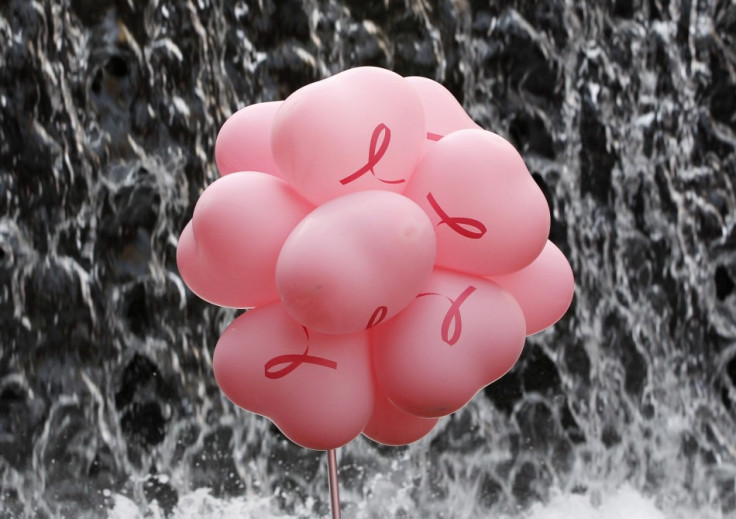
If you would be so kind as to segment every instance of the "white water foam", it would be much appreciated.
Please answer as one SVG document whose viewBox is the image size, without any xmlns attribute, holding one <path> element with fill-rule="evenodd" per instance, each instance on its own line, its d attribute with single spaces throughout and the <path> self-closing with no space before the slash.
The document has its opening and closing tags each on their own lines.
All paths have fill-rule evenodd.
<svg viewBox="0 0 736 519">
<path fill-rule="evenodd" d="M 556 493 L 548 503 L 537 503 L 525 512 L 514 515 L 501 515 L 499 519 L 689 519 L 696 517 L 700 519 L 725 519 L 724 514 L 711 510 L 679 510 L 665 513 L 651 499 L 630 486 L 626 485 L 603 497 L 598 504 L 594 504 L 589 495 Z M 278 510 L 277 499 L 258 496 L 250 496 L 226 499 L 213 497 L 209 489 L 201 488 L 181 498 L 171 517 L 173 519 L 278 519 L 309 517 L 314 516 L 314 502 L 309 499 L 297 510 L 292 513 L 285 513 Z M 108 519 L 164 519 L 165 515 L 156 503 L 144 511 L 128 497 L 116 495 Z M 445 511 L 436 517 L 453 517 L 471 519 L 472 515 L 450 515 Z M 370 519 L 370 512 L 358 512 L 357 519 Z"/>
<path fill-rule="evenodd" d="M 222 499 L 212 496 L 210 489 L 201 488 L 189 494 L 182 496 L 172 514 L 170 519 L 240 519 L 259 518 L 268 519 L 277 518 L 284 519 L 288 518 L 307 517 L 313 515 L 309 511 L 312 503 L 306 502 L 303 510 L 299 510 L 292 514 L 287 514 L 278 511 L 278 504 L 274 498 L 255 496 Z M 114 497 L 114 505 L 107 519 L 165 519 L 166 515 L 156 502 L 142 510 L 131 498 L 119 494 Z"/>
<path fill-rule="evenodd" d="M 648 498 L 629 486 L 625 486 L 604 498 L 598 507 L 594 505 L 589 496 L 572 494 L 563 495 L 559 493 L 553 497 L 548 504 L 535 504 L 526 518 L 531 519 L 670 519 Z"/>
</svg>

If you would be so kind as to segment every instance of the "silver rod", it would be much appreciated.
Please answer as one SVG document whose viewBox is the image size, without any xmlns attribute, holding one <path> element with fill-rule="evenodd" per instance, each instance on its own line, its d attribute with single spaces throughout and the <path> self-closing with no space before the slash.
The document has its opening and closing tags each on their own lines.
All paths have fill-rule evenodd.
<svg viewBox="0 0 736 519">
<path fill-rule="evenodd" d="M 328 461 L 329 483 L 331 501 L 332 519 L 340 519 L 341 515 L 340 510 L 340 506 L 337 465 L 336 449 L 329 449 L 327 452 Z"/>
</svg>

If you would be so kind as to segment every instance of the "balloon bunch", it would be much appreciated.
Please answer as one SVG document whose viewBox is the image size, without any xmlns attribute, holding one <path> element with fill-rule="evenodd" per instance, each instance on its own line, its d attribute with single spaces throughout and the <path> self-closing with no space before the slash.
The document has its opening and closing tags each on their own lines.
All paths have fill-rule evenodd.
<svg viewBox="0 0 736 519">
<path fill-rule="evenodd" d="M 177 260 L 183 279 L 198 296 L 220 306 L 252 309 L 236 319 L 224 332 L 213 355 L 216 380 L 229 399 L 242 408 L 269 417 L 288 438 L 307 448 L 329 450 L 346 444 L 360 434 L 390 446 L 410 443 L 427 434 L 441 417 L 459 410 L 481 389 L 506 373 L 519 358 L 526 336 L 556 323 L 571 303 L 574 281 L 568 261 L 548 239 L 550 218 L 547 202 L 514 147 L 500 136 L 478 127 L 446 89 L 430 79 L 401 76 L 383 69 L 362 66 L 301 88 L 282 102 L 255 104 L 238 111 L 223 125 L 216 143 L 216 160 L 222 176 L 203 192 L 178 243 Z"/>
</svg>

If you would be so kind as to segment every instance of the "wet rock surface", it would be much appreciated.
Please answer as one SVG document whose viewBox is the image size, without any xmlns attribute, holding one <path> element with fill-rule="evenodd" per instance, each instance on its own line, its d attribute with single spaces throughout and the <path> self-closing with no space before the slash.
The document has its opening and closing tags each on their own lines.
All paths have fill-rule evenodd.
<svg viewBox="0 0 736 519">
<path fill-rule="evenodd" d="M 314 513 L 328 513 L 323 455 L 293 447 L 266 420 L 237 411 L 219 395 L 209 363 L 217 336 L 236 314 L 204 303 L 184 287 L 175 265 L 176 240 L 202 190 L 215 178 L 214 141 L 219 127 L 233 111 L 250 103 L 284 98 L 301 85 L 356 65 L 379 65 L 405 75 L 425 75 L 445 84 L 479 124 L 510 139 L 521 152 L 552 209 L 552 238 L 569 258 L 576 276 L 576 298 L 566 317 L 553 328 L 529 339 L 518 366 L 416 446 L 386 449 L 361 438 L 343 450 L 344 510 L 352 516 L 409 516 L 457 510 L 458 500 L 471 504 L 470 517 L 517 509 L 548 497 L 552 487 L 596 496 L 625 481 L 653 496 L 666 511 L 684 508 L 732 511 L 736 505 L 736 131 L 736 8 L 729 1 L 619 0 L 604 4 L 563 1 L 250 1 L 0 0 L 0 516 L 105 517 L 116 495 L 126 495 L 142 509 L 170 513 L 184 494 L 208 486 L 217 497 L 278 494 L 274 506 L 287 512 L 309 505 Z"/>
</svg>

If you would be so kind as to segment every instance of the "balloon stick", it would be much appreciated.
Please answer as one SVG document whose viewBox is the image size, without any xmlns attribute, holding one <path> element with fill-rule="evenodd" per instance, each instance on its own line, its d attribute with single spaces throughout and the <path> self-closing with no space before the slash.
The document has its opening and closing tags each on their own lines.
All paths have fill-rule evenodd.
<svg viewBox="0 0 736 519">
<path fill-rule="evenodd" d="M 328 461 L 329 483 L 331 501 L 332 519 L 341 519 L 340 507 L 338 477 L 337 468 L 336 449 L 329 449 L 327 452 Z"/>
</svg>

